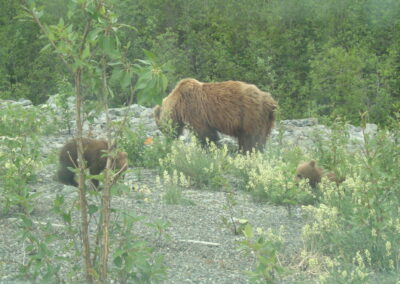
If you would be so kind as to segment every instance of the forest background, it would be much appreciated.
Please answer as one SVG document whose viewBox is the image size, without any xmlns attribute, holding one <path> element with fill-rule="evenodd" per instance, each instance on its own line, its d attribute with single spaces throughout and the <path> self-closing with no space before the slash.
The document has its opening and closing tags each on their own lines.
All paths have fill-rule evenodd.
<svg viewBox="0 0 400 284">
<path fill-rule="evenodd" d="M 367 111 L 370 122 L 385 124 L 400 108 L 400 0 L 301 0 L 252 0 L 248 1 L 192 0 L 141 0 L 131 1 L 115 1 L 113 10 L 119 17 L 119 22 L 133 26 L 124 30 L 119 38 L 129 59 L 145 59 L 147 50 L 156 55 L 158 64 L 163 67 L 168 80 L 168 87 L 165 93 L 156 96 L 165 96 L 181 78 L 192 77 L 205 82 L 231 80 L 239 80 L 252 83 L 269 92 L 279 101 L 282 118 L 299 118 L 320 115 L 341 116 L 353 123 L 359 123 L 359 114 Z M 35 104 L 43 103 L 51 95 L 57 93 L 61 81 L 73 81 L 64 65 L 50 48 L 42 50 L 48 39 L 42 36 L 38 26 L 33 21 L 21 21 L 22 10 L 18 1 L 10 0 L 0 0 L 0 99 L 28 98 Z M 43 0 L 44 13 L 42 21 L 49 25 L 59 23 L 60 19 L 67 16 L 69 1 L 57 0 Z M 119 87 L 119 83 L 111 80 L 110 84 L 116 90 L 112 105 L 119 106 L 126 103 L 130 92 Z"/>
</svg>

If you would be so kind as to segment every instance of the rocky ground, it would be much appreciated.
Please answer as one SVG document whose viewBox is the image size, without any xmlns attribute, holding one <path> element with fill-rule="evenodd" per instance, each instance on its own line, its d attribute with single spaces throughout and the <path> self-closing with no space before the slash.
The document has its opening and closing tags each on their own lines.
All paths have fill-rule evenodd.
<svg viewBox="0 0 400 284">
<path fill-rule="evenodd" d="M 157 171 L 132 167 L 124 179 L 136 189 L 122 196 L 113 199 L 113 207 L 124 208 L 136 215 L 145 217 L 135 228 L 136 237 L 144 239 L 155 249 L 155 253 L 163 255 L 168 269 L 167 283 L 248 283 L 248 278 L 245 272 L 254 268 L 254 258 L 239 249 L 238 241 L 243 240 L 243 236 L 234 234 L 222 221 L 222 217 L 230 217 L 229 212 L 224 208 L 227 203 L 225 193 L 221 192 L 193 189 L 183 191 L 184 197 L 192 201 L 192 205 L 167 205 L 163 199 L 165 189 L 155 183 Z M 284 251 L 286 256 L 280 260 L 286 265 L 295 265 L 297 252 L 301 247 L 301 229 L 304 224 L 300 207 L 290 217 L 285 208 L 252 201 L 249 195 L 242 191 L 237 191 L 234 197 L 238 204 L 233 207 L 233 217 L 247 219 L 251 225 L 265 229 L 278 229 L 284 225 Z M 57 164 L 52 163 L 45 166 L 39 177 L 39 182 L 32 187 L 41 194 L 32 216 L 33 220 L 41 224 L 49 222 L 54 225 L 55 231 L 62 241 L 64 226 L 50 209 L 57 194 L 63 194 L 69 204 L 77 199 L 77 191 L 72 187 L 64 186 L 52 180 Z M 20 243 L 14 235 L 19 229 L 19 222 L 12 212 L 6 216 L 0 216 L 0 283 L 14 283 L 19 263 L 26 261 L 23 248 L 27 244 Z M 331 130 L 314 119 L 278 121 L 271 138 L 272 143 L 283 143 L 307 147 L 313 143 L 316 131 L 328 137 Z M 125 108 L 110 110 L 112 120 L 122 119 L 124 112 L 129 111 L 131 115 L 130 122 L 133 126 L 143 124 L 148 136 L 159 135 L 151 110 L 137 105 Z M 70 137 L 65 133 L 55 136 L 47 137 L 43 149 L 44 156 L 54 155 L 58 148 Z M 352 149 L 363 142 L 363 132 L 361 128 L 348 125 L 347 130 L 352 142 Z M 159 220 L 170 223 L 165 235 L 159 236 L 153 228 L 148 227 L 144 224 Z M 100 115 L 91 127 L 94 137 L 102 133 L 105 121 L 104 115 Z M 377 129 L 376 125 L 368 124 L 365 132 L 374 133 Z M 224 136 L 221 142 L 235 145 L 235 141 L 229 137 Z M 284 278 L 281 283 L 294 283 L 288 278 Z M 20 103 L 25 107 L 31 106 L 28 102 L 24 101 Z M 48 105 L 55 107 L 54 103 L 50 100 Z M 300 278 L 305 276 L 299 275 L 290 277 Z"/>
</svg>

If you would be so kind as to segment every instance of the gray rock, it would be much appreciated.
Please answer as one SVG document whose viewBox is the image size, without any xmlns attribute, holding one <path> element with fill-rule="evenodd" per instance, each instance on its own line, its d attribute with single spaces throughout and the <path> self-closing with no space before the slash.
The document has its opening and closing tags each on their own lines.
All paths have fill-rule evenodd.
<svg viewBox="0 0 400 284">
<path fill-rule="evenodd" d="M 317 119 L 313 118 L 305 118 L 307 119 L 289 120 L 282 120 L 280 123 L 285 126 L 293 126 L 300 127 L 309 126 L 313 126 L 317 124 L 318 123 Z"/>
<path fill-rule="evenodd" d="M 31 101 L 27 99 L 21 99 L 16 102 L 14 102 L 15 105 L 19 105 L 23 107 L 31 106 L 33 105 Z"/>
<path fill-rule="evenodd" d="M 149 108 L 144 110 L 140 113 L 139 117 L 144 118 L 153 118 L 154 114 L 153 116 L 153 109 L 151 108 Z"/>
<path fill-rule="evenodd" d="M 368 123 L 366 125 L 365 131 L 364 129 L 365 134 L 372 136 L 373 136 L 377 133 L 378 129 L 378 126 L 376 124 L 372 124 Z"/>
</svg>

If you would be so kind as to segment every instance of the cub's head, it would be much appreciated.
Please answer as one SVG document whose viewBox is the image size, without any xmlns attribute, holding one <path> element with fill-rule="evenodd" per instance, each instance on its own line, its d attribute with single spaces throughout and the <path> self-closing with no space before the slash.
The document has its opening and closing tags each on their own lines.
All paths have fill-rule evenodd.
<svg viewBox="0 0 400 284">
<path fill-rule="evenodd" d="M 302 179 L 306 179 L 308 180 L 311 187 L 315 188 L 317 184 L 321 181 L 321 178 L 323 173 L 322 169 L 317 167 L 315 162 L 316 161 L 312 160 L 310 162 L 306 162 L 299 165 L 296 171 L 296 182 L 298 182 Z"/>
</svg>

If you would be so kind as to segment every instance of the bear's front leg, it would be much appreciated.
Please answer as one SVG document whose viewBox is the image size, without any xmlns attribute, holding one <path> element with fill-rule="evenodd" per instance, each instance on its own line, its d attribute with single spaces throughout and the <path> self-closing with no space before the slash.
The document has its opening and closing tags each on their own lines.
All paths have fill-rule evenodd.
<svg viewBox="0 0 400 284">
<path fill-rule="evenodd" d="M 217 131 L 217 130 L 209 128 L 205 129 L 200 130 L 202 131 L 197 131 L 197 135 L 203 147 L 207 146 L 207 141 L 208 143 L 212 142 L 218 145 L 219 137 Z"/>
</svg>

